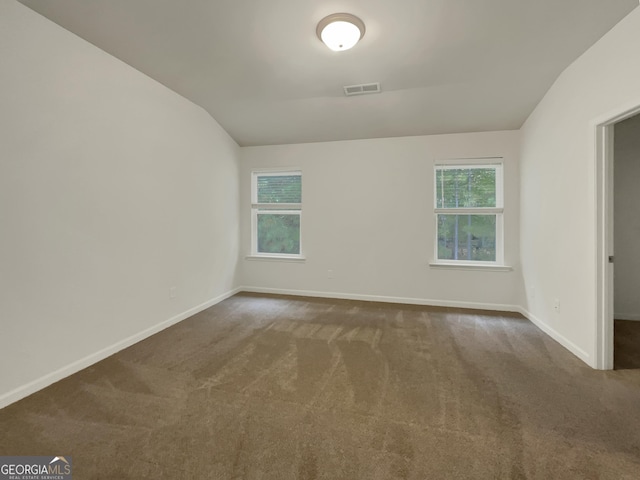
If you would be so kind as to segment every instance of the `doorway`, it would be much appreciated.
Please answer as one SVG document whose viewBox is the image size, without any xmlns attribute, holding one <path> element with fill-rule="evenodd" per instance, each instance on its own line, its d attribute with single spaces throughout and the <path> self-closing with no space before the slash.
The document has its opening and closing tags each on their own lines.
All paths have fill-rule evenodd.
<svg viewBox="0 0 640 480">
<path fill-rule="evenodd" d="M 640 232 L 640 219 L 634 229 L 636 205 L 640 204 L 640 191 L 634 183 L 640 176 L 640 102 L 636 102 L 633 107 L 615 112 L 593 123 L 595 140 L 596 214 L 596 355 L 594 366 L 599 369 L 628 368 L 640 368 L 640 296 L 637 291 L 640 284 L 640 264 L 634 269 L 636 252 L 640 263 L 640 249 L 634 246 L 640 238 L 636 233 L 635 239 L 631 240 L 635 232 Z"/>
<path fill-rule="evenodd" d="M 640 297 L 639 293 L 640 281 L 640 216 L 637 211 L 640 204 L 640 139 L 640 113 L 614 124 L 613 147 L 613 243 L 615 261 L 613 278 L 614 330 L 614 369 L 640 368 Z"/>
</svg>

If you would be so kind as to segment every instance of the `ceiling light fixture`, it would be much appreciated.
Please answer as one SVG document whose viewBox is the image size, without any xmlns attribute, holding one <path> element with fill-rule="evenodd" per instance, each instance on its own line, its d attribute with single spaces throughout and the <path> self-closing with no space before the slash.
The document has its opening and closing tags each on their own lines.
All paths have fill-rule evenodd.
<svg viewBox="0 0 640 480">
<path fill-rule="evenodd" d="M 316 32 L 321 41 L 327 45 L 332 51 L 341 51 L 350 49 L 365 35 L 365 24 L 357 17 L 347 13 L 336 13 L 323 18 L 318 24 Z"/>
</svg>

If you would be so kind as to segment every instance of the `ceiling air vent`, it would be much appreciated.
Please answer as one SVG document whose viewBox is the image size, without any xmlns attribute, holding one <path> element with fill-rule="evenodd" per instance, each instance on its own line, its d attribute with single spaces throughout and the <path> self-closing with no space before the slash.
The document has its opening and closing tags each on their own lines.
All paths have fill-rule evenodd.
<svg viewBox="0 0 640 480">
<path fill-rule="evenodd" d="M 365 84 L 346 86 L 343 87 L 346 96 L 360 95 L 367 94 L 380 93 L 380 85 L 377 81 L 376 83 Z"/>
</svg>

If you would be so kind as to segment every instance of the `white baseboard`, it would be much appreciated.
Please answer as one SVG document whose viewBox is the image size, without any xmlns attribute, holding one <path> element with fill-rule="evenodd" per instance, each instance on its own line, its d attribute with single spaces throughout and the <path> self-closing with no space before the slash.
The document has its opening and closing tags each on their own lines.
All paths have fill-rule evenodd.
<svg viewBox="0 0 640 480">
<path fill-rule="evenodd" d="M 591 356 L 585 351 L 576 345 L 540 319 L 521 306 L 518 311 L 535 325 L 565 348 L 568 350 L 589 366 L 593 368 L 596 368 L 592 362 Z"/>
<path fill-rule="evenodd" d="M 614 319 L 619 320 L 621 320 L 640 321 L 640 314 L 636 313 L 614 313 Z"/>
<path fill-rule="evenodd" d="M 405 297 L 384 296 L 317 291 L 282 289 L 244 286 L 234 289 L 177 315 L 165 321 L 153 326 L 37 379 L 0 396 L 0 408 L 3 408 L 56 382 L 104 359 L 171 326 L 192 316 L 240 292 L 273 294 L 353 300 L 444 307 L 497 311 L 516 312 L 522 314 L 544 332 L 587 364 L 592 366 L 589 354 L 567 339 L 541 320 L 522 307 L 513 305 L 474 302 L 450 301 Z"/>
<path fill-rule="evenodd" d="M 512 305 L 472 302 L 439 300 L 405 297 L 383 296 L 374 295 L 356 294 L 333 292 L 267 288 L 260 287 L 242 286 L 240 291 L 250 293 L 261 293 L 285 295 L 313 297 L 354 300 L 377 302 L 404 304 L 471 309 L 514 312 L 520 312 L 521 308 L 517 306 Z"/>
<path fill-rule="evenodd" d="M 151 327 L 118 342 L 97 352 L 91 354 L 59 369 L 4 394 L 0 395 L 0 408 L 3 408 L 48 386 L 106 358 L 120 351 L 204 310 L 240 292 L 241 288 L 236 288 L 185 311 Z"/>
<path fill-rule="evenodd" d="M 325 292 L 301 290 L 282 289 L 242 286 L 239 290 L 250 293 L 263 293 L 315 297 L 382 302 L 444 307 L 460 308 L 497 311 L 516 312 L 521 314 L 548 335 L 588 365 L 593 367 L 590 355 L 544 322 L 522 307 L 513 305 L 457 301 L 447 301 L 428 299 L 383 296 L 356 294 L 349 294 L 334 292 Z"/>
</svg>

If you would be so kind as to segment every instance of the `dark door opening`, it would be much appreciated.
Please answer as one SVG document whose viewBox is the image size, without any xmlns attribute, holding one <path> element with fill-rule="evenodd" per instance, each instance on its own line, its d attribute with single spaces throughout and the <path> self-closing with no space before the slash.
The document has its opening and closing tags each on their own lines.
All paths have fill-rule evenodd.
<svg viewBox="0 0 640 480">
<path fill-rule="evenodd" d="M 614 278 L 614 369 L 640 369 L 640 113 L 614 125 L 613 200 L 613 238 L 615 255 Z"/>
</svg>

